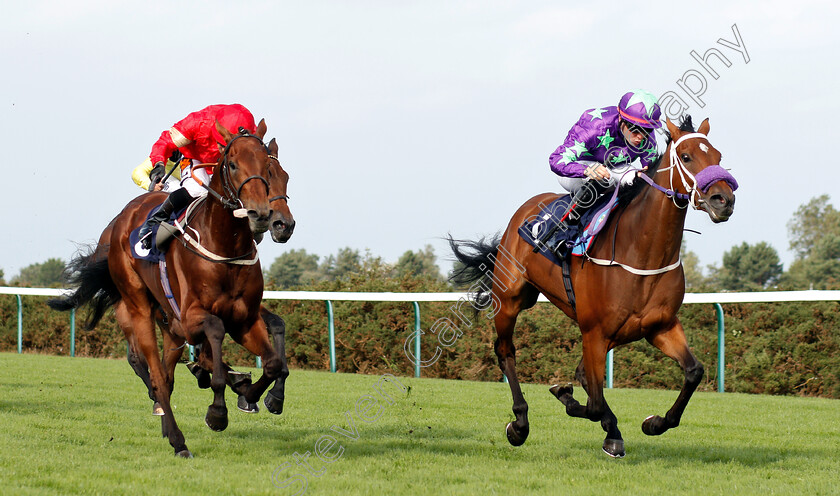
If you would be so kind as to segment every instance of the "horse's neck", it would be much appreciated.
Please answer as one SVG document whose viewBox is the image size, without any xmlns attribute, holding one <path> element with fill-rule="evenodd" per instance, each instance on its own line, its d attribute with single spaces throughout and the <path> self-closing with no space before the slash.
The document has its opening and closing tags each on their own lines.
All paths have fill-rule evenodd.
<svg viewBox="0 0 840 496">
<path fill-rule="evenodd" d="M 230 210 L 225 207 L 214 197 L 208 196 L 190 221 L 190 225 L 200 233 L 202 245 L 209 250 L 221 256 L 230 257 L 235 257 L 247 252 L 252 246 L 253 240 L 247 219 L 240 219 L 233 216 Z M 215 176 L 211 181 L 210 186 L 214 191 L 221 191 L 221 186 Z"/>
<path fill-rule="evenodd" d="M 633 222 L 622 222 L 624 229 L 630 230 L 631 237 L 634 241 L 633 250 L 640 258 L 639 263 L 643 266 L 666 265 L 675 261 L 680 251 L 687 208 L 678 208 L 670 197 L 652 187 L 646 187 L 628 206 L 623 215 L 633 217 Z M 667 171 L 654 174 L 654 179 L 661 187 L 670 188 Z M 670 164 L 667 155 L 663 157 L 660 169 L 668 168 Z"/>
</svg>

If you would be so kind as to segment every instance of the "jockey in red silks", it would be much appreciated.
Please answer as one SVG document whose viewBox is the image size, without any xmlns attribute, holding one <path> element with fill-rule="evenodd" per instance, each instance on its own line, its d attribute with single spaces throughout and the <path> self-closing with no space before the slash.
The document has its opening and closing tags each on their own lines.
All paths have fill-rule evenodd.
<svg viewBox="0 0 840 496">
<path fill-rule="evenodd" d="M 190 166 L 202 163 L 216 163 L 220 157 L 219 145 L 226 145 L 225 140 L 215 128 L 216 121 L 233 134 L 237 134 L 240 126 L 250 133 L 256 133 L 256 125 L 252 113 L 240 104 L 221 105 L 212 105 L 188 115 L 163 132 L 152 148 L 149 158 L 131 174 L 137 184 L 142 186 L 146 181 L 144 170 L 150 170 L 149 182 L 155 190 L 174 189 L 157 212 L 145 222 L 138 233 L 145 249 L 151 245 L 151 233 L 153 226 L 167 220 L 172 213 L 186 207 L 194 199 L 206 196 L 207 192 L 205 186 L 209 185 L 212 169 L 204 168 L 194 169 Z M 180 162 L 180 188 L 172 188 L 171 184 L 153 184 L 151 176 L 163 177 L 164 173 L 164 164 L 176 151 L 181 153 L 185 159 Z M 148 164 L 156 164 L 151 169 Z"/>
<path fill-rule="evenodd" d="M 631 183 L 636 172 L 625 173 L 633 162 L 638 158 L 642 169 L 646 168 L 657 159 L 658 155 L 654 130 L 662 126 L 660 120 L 661 110 L 654 95 L 644 90 L 634 90 L 623 95 L 618 105 L 587 110 L 569 132 L 563 144 L 556 149 L 549 158 L 550 169 L 558 175 L 561 186 L 577 198 L 577 193 L 589 182 L 591 194 L 580 193 L 582 197 L 592 197 L 591 200 L 573 201 L 572 210 L 564 217 L 572 219 L 580 218 L 580 213 L 594 202 L 594 196 L 614 187 L 620 179 L 625 183 Z"/>
</svg>

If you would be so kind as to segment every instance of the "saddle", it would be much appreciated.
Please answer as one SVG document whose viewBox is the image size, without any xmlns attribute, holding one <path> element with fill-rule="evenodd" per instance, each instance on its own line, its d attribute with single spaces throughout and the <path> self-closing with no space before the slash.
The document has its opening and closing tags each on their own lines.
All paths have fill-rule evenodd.
<svg viewBox="0 0 840 496">
<path fill-rule="evenodd" d="M 577 223 L 569 224 L 561 222 L 570 205 L 571 195 L 563 195 L 549 204 L 543 206 L 538 214 L 527 219 L 518 230 L 519 235 L 530 245 L 555 264 L 560 265 L 572 255 L 583 256 L 607 220 L 610 213 L 618 203 L 613 195 L 604 195 L 600 198 L 586 211 Z"/>
</svg>

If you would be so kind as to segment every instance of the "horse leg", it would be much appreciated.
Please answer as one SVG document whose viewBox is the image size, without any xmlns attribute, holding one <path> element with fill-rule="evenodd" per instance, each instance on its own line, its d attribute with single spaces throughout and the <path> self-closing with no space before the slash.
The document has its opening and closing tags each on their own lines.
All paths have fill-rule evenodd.
<svg viewBox="0 0 840 496">
<path fill-rule="evenodd" d="M 258 381 L 250 385 L 243 395 L 248 403 L 256 403 L 266 391 L 271 383 L 280 377 L 284 368 L 284 362 L 271 345 L 266 324 L 262 319 L 257 319 L 251 328 L 236 339 L 239 344 L 255 355 L 260 356 L 263 362 L 263 372 Z"/>
<path fill-rule="evenodd" d="M 204 422 L 214 431 L 224 431 L 228 424 L 227 410 L 224 398 L 226 384 L 224 364 L 222 360 L 222 342 L 225 335 L 225 328 L 222 320 L 213 315 L 205 315 L 203 328 L 209 344 L 212 358 L 212 377 L 210 386 L 214 393 L 214 401 L 209 407 Z"/>
<path fill-rule="evenodd" d="M 167 329 L 162 329 L 163 335 L 163 356 L 164 368 L 166 375 L 170 398 L 174 390 L 174 378 L 176 366 L 183 354 L 183 348 L 186 341 L 182 338 L 174 335 Z"/>
<path fill-rule="evenodd" d="M 553 386 L 550 390 L 564 405 L 569 416 L 588 419 L 592 421 L 600 421 L 602 428 L 607 434 L 602 448 L 605 453 L 612 457 L 623 457 L 625 454 L 623 438 L 617 426 L 617 419 L 609 407 L 603 394 L 605 364 L 607 350 L 598 332 L 588 332 L 583 334 L 583 357 L 576 370 L 576 377 L 581 383 L 588 396 L 588 400 L 585 407 L 572 397 L 573 389 L 571 385 L 561 386 Z"/>
<path fill-rule="evenodd" d="M 552 385 L 549 389 L 551 393 L 561 401 L 561 396 L 567 395 L 571 396 L 573 393 L 573 384 L 570 382 L 563 385 Z M 585 391 L 588 393 L 588 387 L 584 371 L 584 363 L 582 358 L 581 360 L 576 368 L 575 375 L 575 379 L 580 382 Z"/>
<path fill-rule="evenodd" d="M 251 384 L 251 373 L 241 373 L 236 371 L 223 361 L 222 363 L 226 384 L 238 395 L 237 404 L 237 408 L 246 413 L 258 413 L 259 409 L 257 403 L 250 403 L 244 398 L 243 394 Z M 211 383 L 213 363 L 209 344 L 204 344 L 198 347 L 199 352 L 195 363 L 188 365 L 191 373 L 196 377 L 200 388 L 209 388 Z"/>
<path fill-rule="evenodd" d="M 673 406 L 666 414 L 664 418 L 657 415 L 653 415 L 645 419 L 642 425 L 643 432 L 648 435 L 659 435 L 671 428 L 678 426 L 682 415 L 693 393 L 703 378 L 704 372 L 704 366 L 695 357 L 688 346 L 684 330 L 678 319 L 673 326 L 664 331 L 647 338 L 650 343 L 659 349 L 667 356 L 677 361 L 684 371 L 685 380 L 679 395 Z"/>
<path fill-rule="evenodd" d="M 513 400 L 513 405 L 512 409 L 516 419 L 506 425 L 506 437 L 512 446 L 520 446 L 525 442 L 529 434 L 528 406 L 520 387 L 516 373 L 515 348 L 512 338 L 516 320 L 517 314 L 509 315 L 500 311 L 495 317 L 495 324 L 498 336 L 494 344 L 494 348 L 500 368 L 508 381 Z"/>
<path fill-rule="evenodd" d="M 261 316 L 267 326 L 274 343 L 274 349 L 281 363 L 280 375 L 276 380 L 273 387 L 268 391 L 264 399 L 264 403 L 269 412 L 278 415 L 282 413 L 283 409 L 285 394 L 285 382 L 289 374 L 285 349 L 285 324 L 282 318 L 262 307 L 261 310 Z"/>
<path fill-rule="evenodd" d="M 130 329 L 136 340 L 138 347 L 148 365 L 152 395 L 159 401 L 164 413 L 161 418 L 162 432 L 163 436 L 168 438 L 170 444 L 174 449 L 176 455 L 184 457 L 193 457 L 186 445 L 183 434 L 178 427 L 174 417 L 170 402 L 169 388 L 161 362 L 154 325 L 150 311 L 144 312 L 136 308 L 129 308 L 129 304 L 124 301 L 116 305 L 115 314 L 119 325 L 125 329 Z"/>
<path fill-rule="evenodd" d="M 163 415 L 163 412 L 156 400 L 154 396 L 150 378 L 148 365 L 144 357 L 138 350 L 138 344 L 132 332 L 127 336 L 128 351 L 127 361 L 135 373 L 143 382 L 147 388 L 149 398 L 154 402 L 153 415 Z"/>
</svg>

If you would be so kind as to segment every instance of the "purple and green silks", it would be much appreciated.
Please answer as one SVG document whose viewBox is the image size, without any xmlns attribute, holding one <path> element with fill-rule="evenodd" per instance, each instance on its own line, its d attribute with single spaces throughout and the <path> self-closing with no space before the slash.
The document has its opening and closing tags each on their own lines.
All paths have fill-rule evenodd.
<svg viewBox="0 0 840 496">
<path fill-rule="evenodd" d="M 571 177 L 584 177 L 585 166 L 579 161 L 597 161 L 610 168 L 640 159 L 642 167 L 646 167 L 656 159 L 657 155 L 656 141 L 653 135 L 646 137 L 638 147 L 627 144 L 619 128 L 620 118 L 616 106 L 587 110 L 569 132 L 564 143 L 553 152 L 549 159 L 551 170 L 560 176 Z"/>
</svg>

